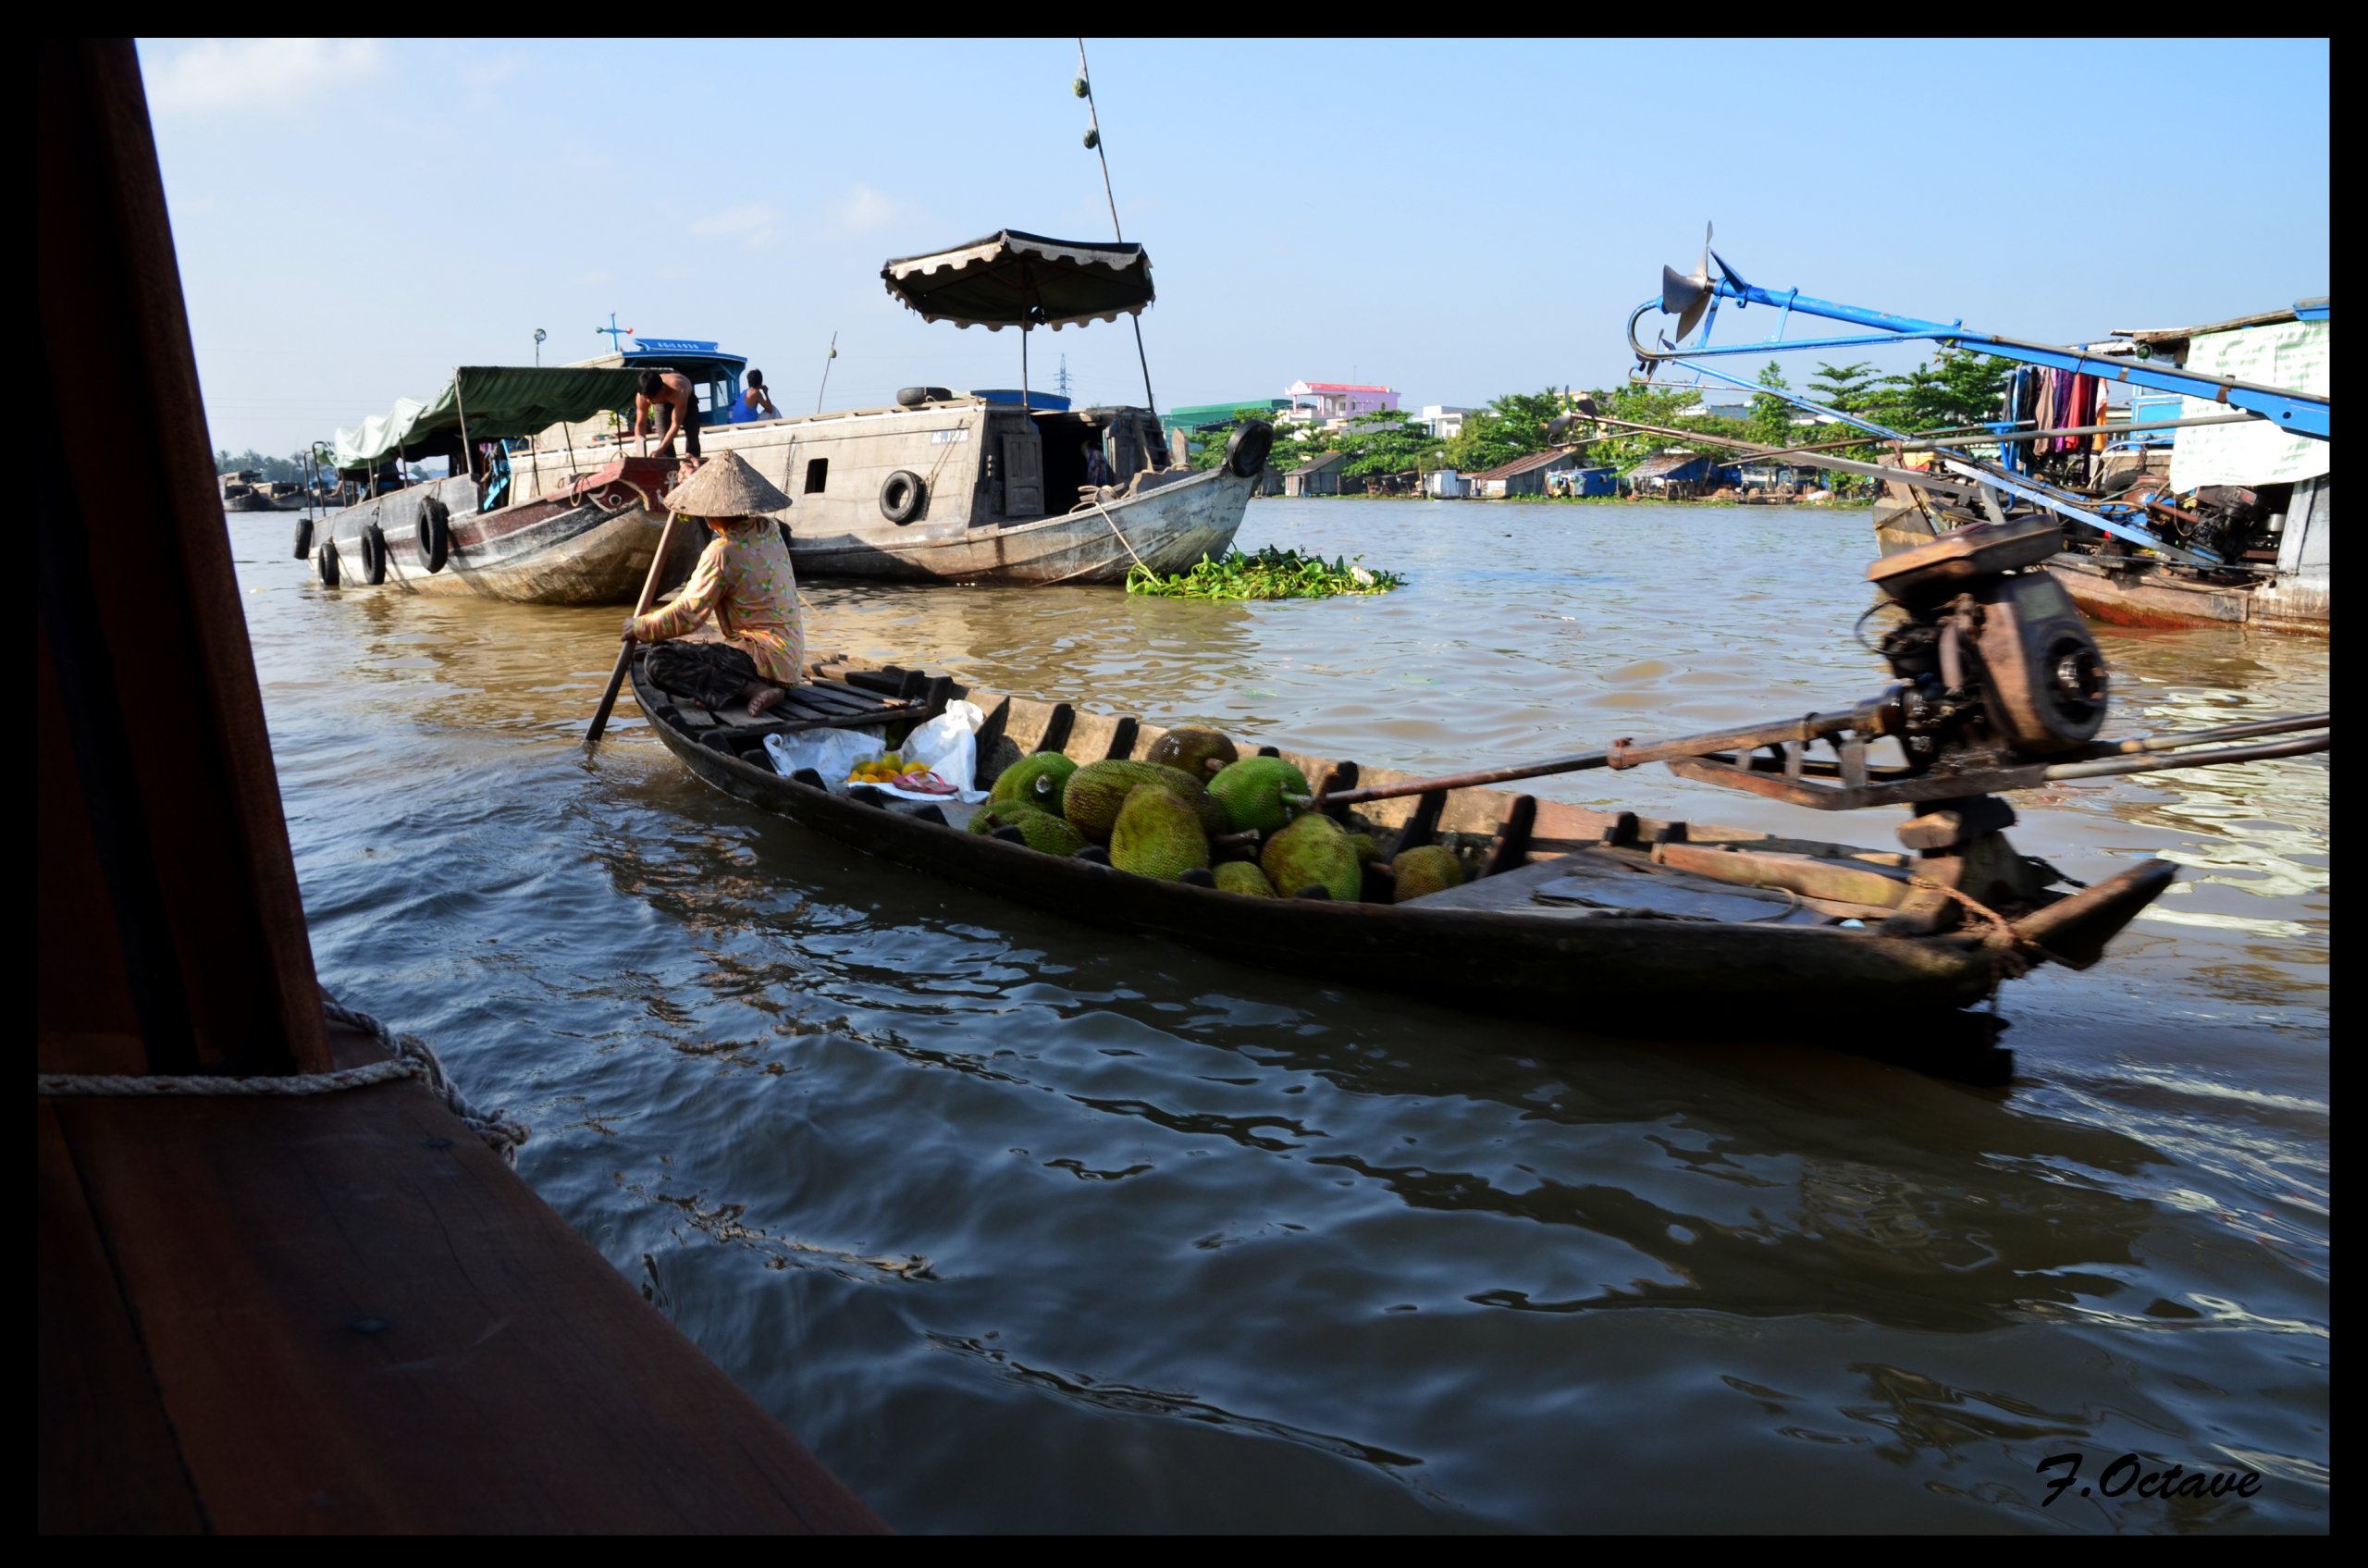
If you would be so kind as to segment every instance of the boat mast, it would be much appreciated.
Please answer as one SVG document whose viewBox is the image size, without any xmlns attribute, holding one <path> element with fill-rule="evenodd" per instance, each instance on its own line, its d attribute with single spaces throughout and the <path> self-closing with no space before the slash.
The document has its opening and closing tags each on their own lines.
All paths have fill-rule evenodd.
<svg viewBox="0 0 2368 1568">
<path fill-rule="evenodd" d="M 1114 238 L 1123 242 L 1123 235 L 1116 207 L 1107 164 L 1106 153 L 1099 129 L 1098 117 L 1092 95 L 1083 40 L 1079 36 L 1079 75 L 1074 86 L 1077 94 L 1088 102 L 1091 125 L 1087 145 L 1097 153 L 1105 190 L 1105 196 L 1113 221 Z M 1131 319 L 1146 390 L 1146 406 L 1156 415 L 1156 401 L 1153 393 L 1141 336 L 1139 311 Z M 1025 338 L 1023 334 L 1023 361 L 1025 356 Z"/>
</svg>

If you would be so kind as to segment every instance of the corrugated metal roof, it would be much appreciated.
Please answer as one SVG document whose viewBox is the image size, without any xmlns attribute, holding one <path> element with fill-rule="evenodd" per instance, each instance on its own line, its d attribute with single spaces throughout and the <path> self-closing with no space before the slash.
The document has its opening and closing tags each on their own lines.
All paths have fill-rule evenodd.
<svg viewBox="0 0 2368 1568">
<path fill-rule="evenodd" d="M 1663 476 L 1695 463 L 1703 461 L 1702 454 L 1690 452 L 1656 456 L 1639 464 L 1625 476 L 1632 481 Z"/>
<path fill-rule="evenodd" d="M 2328 304 L 2330 296 L 2299 300 L 2294 306 L 2205 325 L 2163 329 L 2115 329 L 2111 336 L 2148 344 L 2188 340 L 2195 337 L 2254 327 L 2279 324 L 2299 319 L 2300 311 L 2306 308 L 2323 309 Z"/>
<path fill-rule="evenodd" d="M 1296 476 L 1316 473 L 1345 461 L 1348 454 L 1341 452 L 1329 452 L 1321 455 L 1300 466 L 1289 471 L 1286 476 Z"/>
<path fill-rule="evenodd" d="M 1562 461 L 1580 449 L 1574 448 L 1556 448 L 1541 452 L 1530 454 L 1497 467 L 1467 475 L 1474 482 L 1489 481 L 1510 477 L 1548 463 Z"/>
</svg>

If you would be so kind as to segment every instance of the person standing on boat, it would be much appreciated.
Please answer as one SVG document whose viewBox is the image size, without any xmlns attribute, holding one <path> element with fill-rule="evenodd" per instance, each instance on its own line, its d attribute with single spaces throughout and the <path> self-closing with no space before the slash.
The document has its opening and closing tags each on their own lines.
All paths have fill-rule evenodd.
<svg viewBox="0 0 2368 1568">
<path fill-rule="evenodd" d="M 679 372 L 650 370 L 641 373 L 635 401 L 635 417 L 626 438 L 636 440 L 648 427 L 654 429 L 661 409 L 666 411 L 667 426 L 655 456 L 672 457 L 677 435 L 685 438 L 686 468 L 697 468 L 700 457 L 698 416 L 694 385 Z"/>
<path fill-rule="evenodd" d="M 653 685 L 715 710 L 740 705 L 750 719 L 761 715 L 802 678 L 804 646 L 794 569 L 782 531 L 770 514 L 788 508 L 790 500 L 735 452 L 726 451 L 662 499 L 670 512 L 704 518 L 713 535 L 684 589 L 669 605 L 624 622 L 623 640 L 660 644 L 647 656 L 646 672 Z M 689 636 L 711 618 L 721 640 Z"/>
<path fill-rule="evenodd" d="M 748 373 L 748 386 L 733 408 L 730 420 L 735 425 L 782 417 L 764 384 L 761 371 L 751 369 Z"/>
</svg>

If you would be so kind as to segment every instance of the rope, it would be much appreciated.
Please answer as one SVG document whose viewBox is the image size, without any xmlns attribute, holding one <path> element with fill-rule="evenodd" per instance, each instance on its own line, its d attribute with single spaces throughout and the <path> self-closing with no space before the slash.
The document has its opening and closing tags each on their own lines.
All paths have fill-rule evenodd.
<svg viewBox="0 0 2368 1568">
<path fill-rule="evenodd" d="M 2005 940 L 2008 949 L 2019 962 L 2023 949 L 2036 954 L 2041 958 L 2069 968 L 2075 967 L 2016 930 L 2004 916 L 1963 892 L 1922 877 L 1911 876 L 1907 879 L 1911 886 L 1941 893 L 1957 902 L 1974 914 L 1986 920 Z M 2024 961 L 2024 968 L 2015 972 L 2026 972 L 2029 965 Z"/>
<path fill-rule="evenodd" d="M 459 1091 L 431 1046 L 414 1035 L 395 1033 L 375 1018 L 341 1005 L 323 992 L 323 1012 L 332 1021 L 370 1035 L 392 1054 L 391 1059 L 327 1073 L 272 1076 L 38 1074 L 38 1094 L 52 1097 L 146 1097 L 150 1096 L 295 1097 L 332 1093 L 409 1079 L 419 1079 L 507 1163 L 515 1167 L 517 1150 L 530 1136 L 527 1125 L 501 1110 L 480 1112 Z"/>
<path fill-rule="evenodd" d="M 1139 566 L 1148 572 L 1152 570 L 1141 558 L 1109 513 L 1101 500 L 1098 491 L 1092 499 L 1092 506 L 1103 517 L 1119 541 Z"/>
</svg>

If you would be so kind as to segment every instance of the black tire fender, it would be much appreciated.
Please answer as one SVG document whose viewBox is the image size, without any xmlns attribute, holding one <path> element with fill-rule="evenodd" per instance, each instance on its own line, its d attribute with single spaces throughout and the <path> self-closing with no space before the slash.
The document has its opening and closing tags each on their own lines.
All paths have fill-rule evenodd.
<svg viewBox="0 0 2368 1568">
<path fill-rule="evenodd" d="M 317 574 L 323 586 L 331 588 L 339 587 L 340 577 L 340 561 L 334 538 L 322 540 L 318 548 L 315 558 Z"/>
<path fill-rule="evenodd" d="M 908 470 L 897 470 L 889 475 L 883 483 L 879 499 L 881 512 L 890 522 L 901 525 L 910 522 L 920 513 L 926 500 L 926 487 L 920 476 Z"/>
<path fill-rule="evenodd" d="M 1251 420 L 1237 427 L 1227 441 L 1225 462 L 1229 472 L 1240 477 L 1253 477 L 1263 472 L 1274 440 L 1273 426 L 1264 421 Z"/>
<path fill-rule="evenodd" d="M 296 525 L 294 539 L 293 559 L 303 560 L 312 553 L 313 523 L 310 516 L 300 518 Z"/>
<path fill-rule="evenodd" d="M 364 525 L 360 537 L 364 580 L 371 586 L 378 586 L 386 580 L 388 563 L 388 551 L 383 533 L 378 525 L 373 523 Z"/>
<path fill-rule="evenodd" d="M 424 568 L 430 574 L 442 571 L 448 560 L 450 535 L 449 508 L 437 497 L 430 495 L 424 501 L 419 512 L 415 527 L 416 543 Z"/>
<path fill-rule="evenodd" d="M 953 394 L 949 389 L 939 387 L 907 387 L 899 389 L 895 399 L 900 406 L 907 408 L 918 407 L 931 401 L 952 401 Z"/>
</svg>

